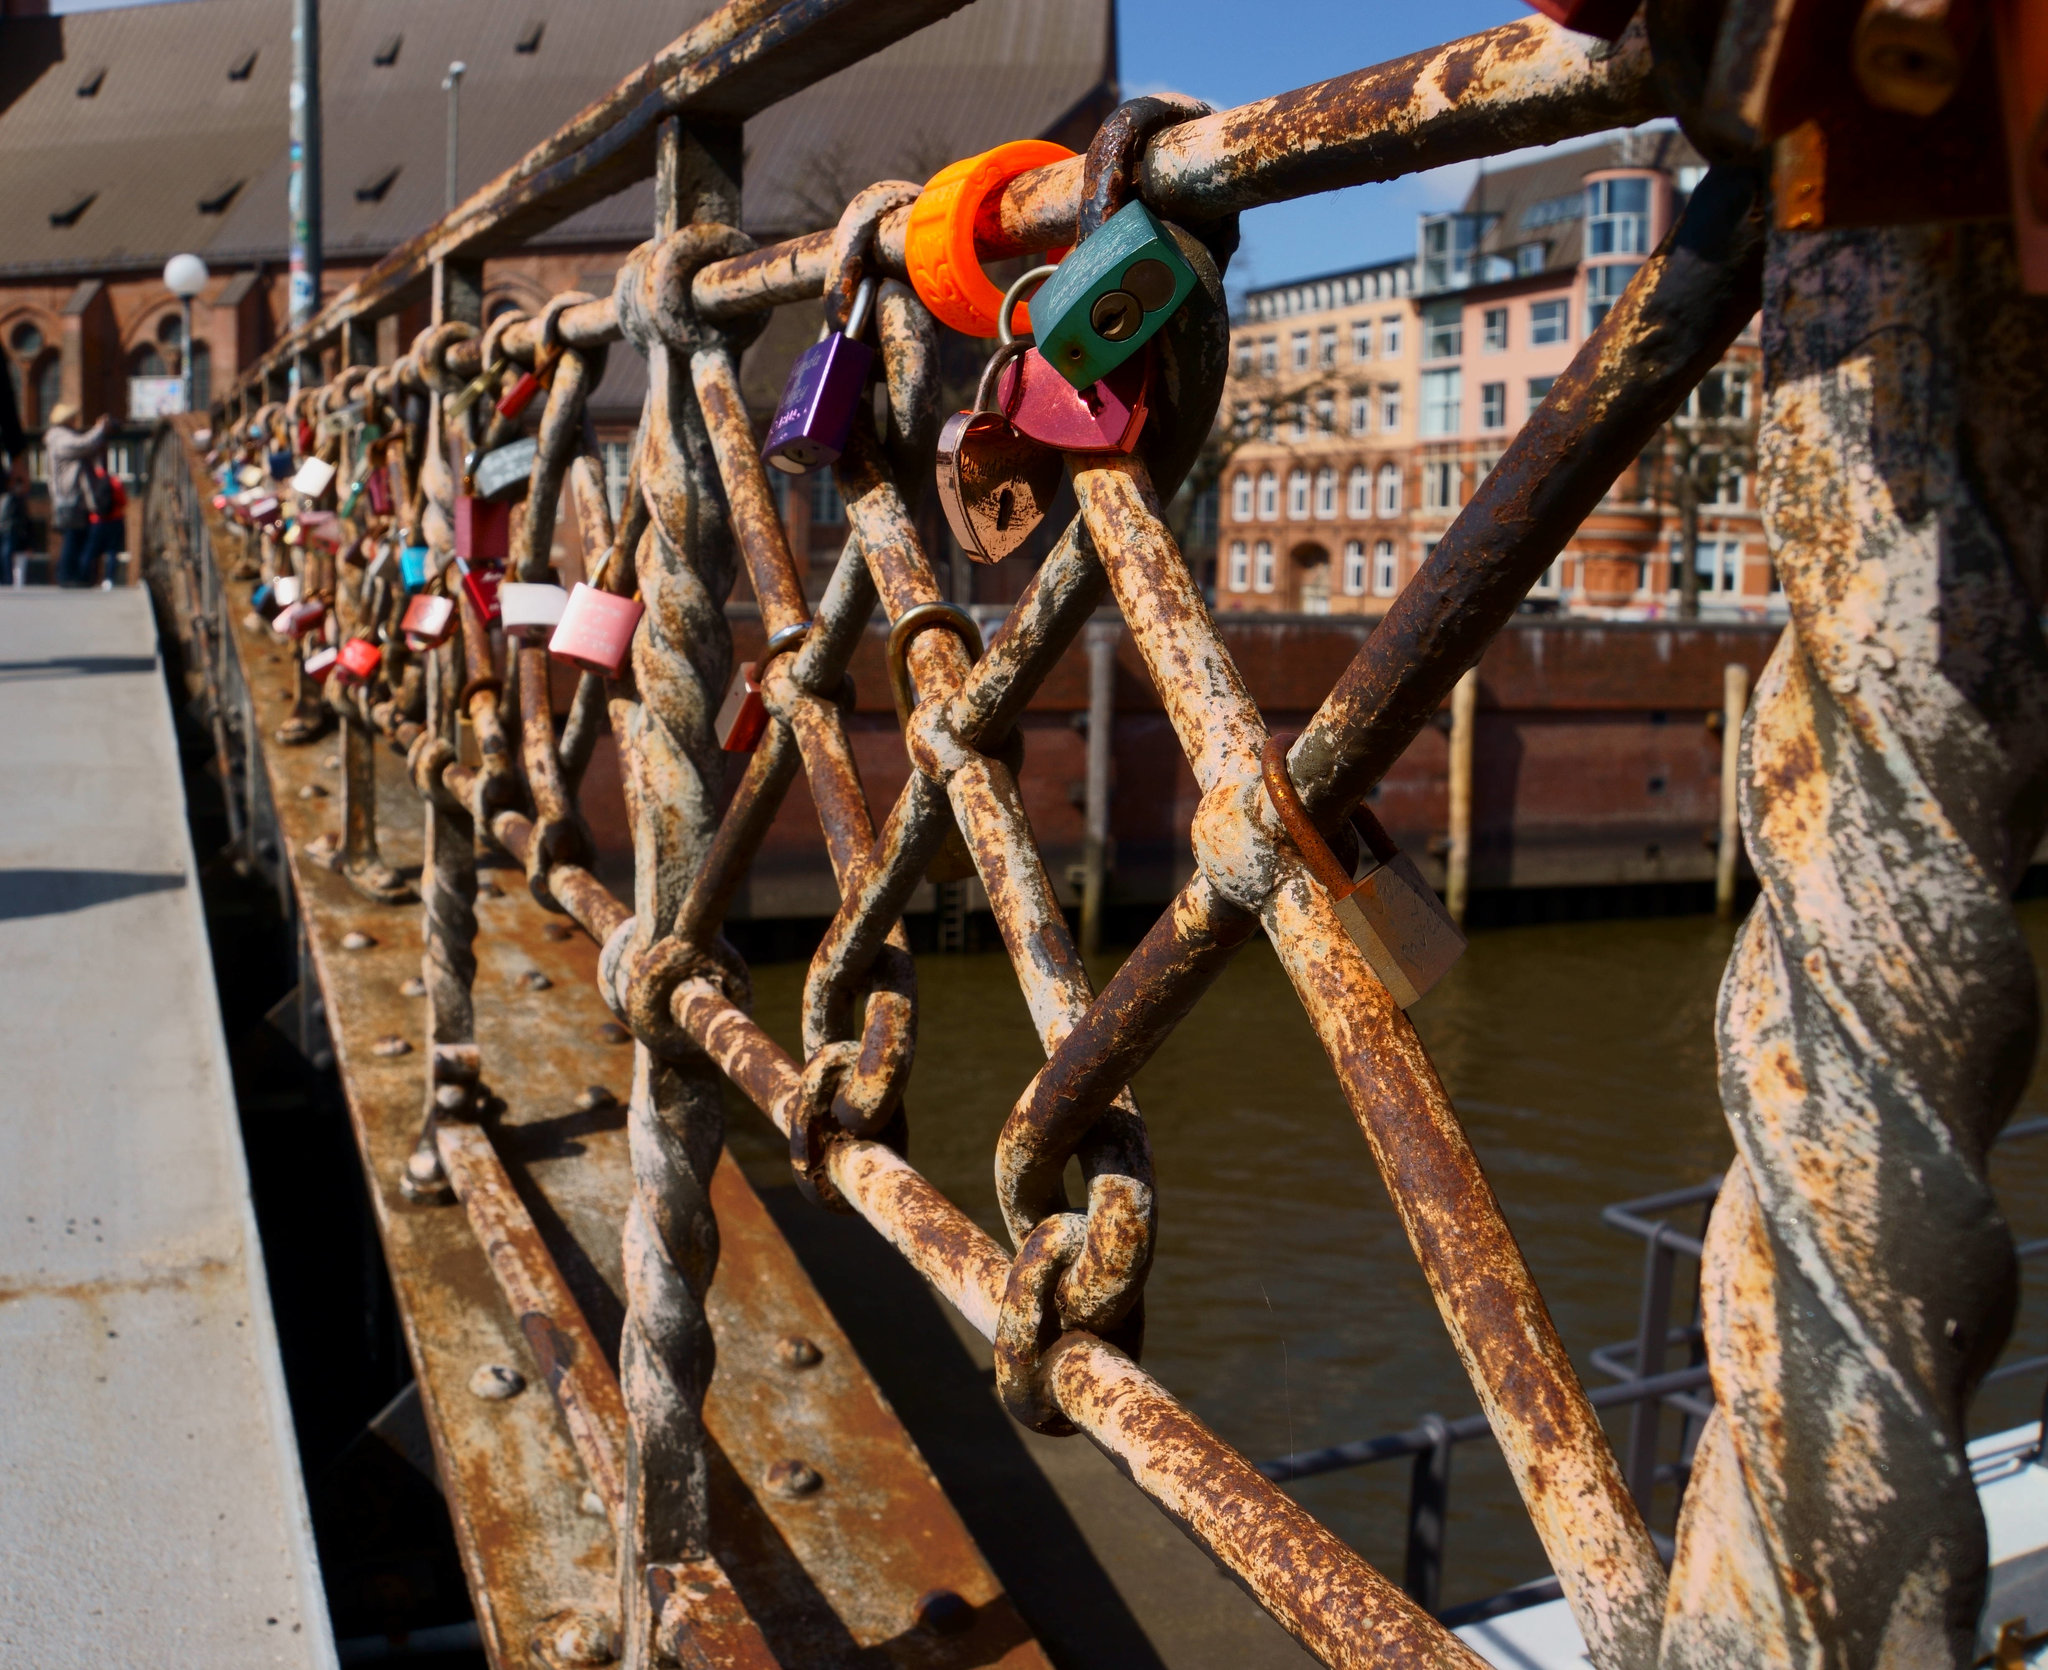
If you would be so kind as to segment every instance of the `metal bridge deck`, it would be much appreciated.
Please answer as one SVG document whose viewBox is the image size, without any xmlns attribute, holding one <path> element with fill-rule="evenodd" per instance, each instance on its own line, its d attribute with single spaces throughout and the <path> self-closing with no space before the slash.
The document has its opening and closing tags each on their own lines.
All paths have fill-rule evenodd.
<svg viewBox="0 0 2048 1670">
<path fill-rule="evenodd" d="M 212 980 L 171 718 L 146 591 L 0 593 L 0 1106 L 0 1589 L 0 1659 L 44 1665 L 326 1666 L 335 1662 L 284 1391 Z"/>
</svg>

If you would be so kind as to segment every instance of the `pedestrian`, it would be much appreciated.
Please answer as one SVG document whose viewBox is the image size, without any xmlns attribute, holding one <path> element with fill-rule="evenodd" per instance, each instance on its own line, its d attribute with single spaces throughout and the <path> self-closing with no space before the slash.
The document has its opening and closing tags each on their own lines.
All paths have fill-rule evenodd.
<svg viewBox="0 0 2048 1670">
<path fill-rule="evenodd" d="M 100 590 L 111 590 L 120 580 L 125 544 L 127 495 L 118 476 L 109 471 L 102 457 L 93 463 L 89 496 L 92 506 L 93 552 L 99 559 L 101 575 Z M 90 583 L 89 563 L 86 583 Z"/>
<path fill-rule="evenodd" d="M 12 585 L 18 589 L 24 585 L 28 560 L 28 509 L 25 495 L 26 477 L 24 460 L 10 462 L 4 481 L 0 481 L 0 579 L 11 578 Z"/>
<path fill-rule="evenodd" d="M 104 450 L 111 430 L 111 416 L 103 416 L 87 431 L 76 428 L 80 415 L 77 404 L 64 400 L 51 411 L 44 439 L 51 479 L 51 526 L 60 532 L 57 582 L 60 586 L 79 587 L 88 583 L 94 552 L 94 540 L 91 464 Z"/>
</svg>

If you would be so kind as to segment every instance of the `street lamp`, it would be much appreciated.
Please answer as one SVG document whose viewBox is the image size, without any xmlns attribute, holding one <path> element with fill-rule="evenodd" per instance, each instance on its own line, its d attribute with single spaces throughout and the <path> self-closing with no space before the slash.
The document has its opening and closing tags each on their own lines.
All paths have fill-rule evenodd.
<svg viewBox="0 0 2048 1670">
<path fill-rule="evenodd" d="M 457 174 L 459 127 L 459 85 L 466 71 L 466 63 L 458 60 L 450 63 L 442 87 L 449 93 L 447 125 L 446 186 L 446 209 L 451 211 L 457 206 Z"/>
<path fill-rule="evenodd" d="M 203 260 L 195 254 L 185 253 L 173 256 L 167 263 L 163 275 L 166 287 L 183 301 L 183 355 L 184 405 L 187 412 L 194 411 L 196 400 L 193 324 L 193 302 L 209 281 L 209 271 Z"/>
</svg>

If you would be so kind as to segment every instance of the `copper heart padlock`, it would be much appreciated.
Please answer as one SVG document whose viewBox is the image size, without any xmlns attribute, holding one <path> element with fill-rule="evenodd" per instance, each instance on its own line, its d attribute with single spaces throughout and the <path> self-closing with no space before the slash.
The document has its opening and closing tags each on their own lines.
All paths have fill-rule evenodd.
<svg viewBox="0 0 2048 1670">
<path fill-rule="evenodd" d="M 971 560 L 994 565 L 1016 551 L 1045 517 L 1066 475 L 1062 454 L 1022 434 L 992 403 L 995 381 L 1004 366 L 1027 351 L 1028 345 L 1013 340 L 1000 347 L 982 376 L 973 411 L 955 413 L 942 428 L 937 447 L 936 480 L 940 501 L 953 536 Z"/>
</svg>

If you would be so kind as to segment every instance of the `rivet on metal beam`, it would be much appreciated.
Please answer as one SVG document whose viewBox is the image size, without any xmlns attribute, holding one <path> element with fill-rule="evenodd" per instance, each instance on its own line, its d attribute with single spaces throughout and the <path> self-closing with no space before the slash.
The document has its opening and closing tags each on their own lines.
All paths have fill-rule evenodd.
<svg viewBox="0 0 2048 1670">
<path fill-rule="evenodd" d="M 383 1058 L 401 1057 L 411 1052 L 412 1046 L 405 1038 L 395 1035 L 383 1035 L 372 1044 L 372 1055 Z"/>
<path fill-rule="evenodd" d="M 821 1474 L 808 1463 L 798 1458 L 786 1458 L 769 1464 L 763 1475 L 763 1486 L 772 1494 L 787 1499 L 799 1499 L 816 1493 L 824 1483 Z"/>
<path fill-rule="evenodd" d="M 975 1608 L 956 1592 L 948 1589 L 935 1589 L 920 1596 L 914 1605 L 915 1625 L 943 1637 L 963 1634 L 972 1628 L 975 1618 Z"/>
<path fill-rule="evenodd" d="M 487 1401 L 504 1401 L 516 1396 L 525 1389 L 526 1379 L 519 1371 L 506 1365 L 493 1363 L 480 1366 L 470 1378 L 469 1388 L 474 1396 Z"/>
<path fill-rule="evenodd" d="M 340 943 L 343 949 L 351 951 L 360 951 L 374 947 L 378 942 L 374 937 L 360 930 L 351 930 L 342 936 Z"/>
<path fill-rule="evenodd" d="M 775 1353 L 778 1361 L 785 1368 L 799 1370 L 813 1367 L 822 1360 L 822 1351 L 811 1339 L 801 1335 L 792 1334 L 783 1336 L 776 1344 Z"/>
</svg>

